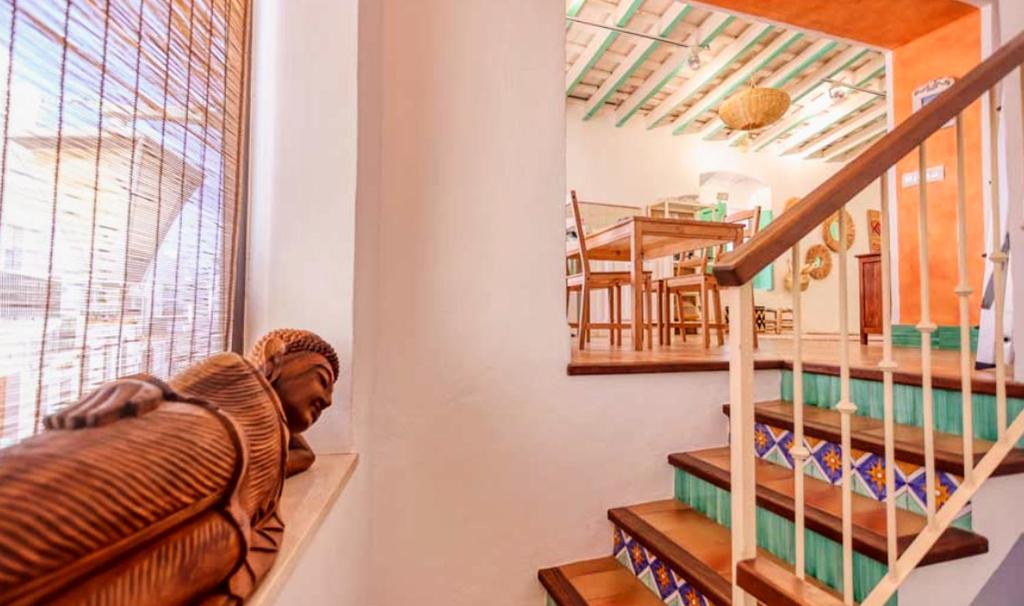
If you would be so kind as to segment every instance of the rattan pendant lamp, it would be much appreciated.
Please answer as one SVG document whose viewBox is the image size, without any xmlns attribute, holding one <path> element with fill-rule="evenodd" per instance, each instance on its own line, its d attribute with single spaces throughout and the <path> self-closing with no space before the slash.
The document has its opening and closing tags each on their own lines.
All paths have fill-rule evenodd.
<svg viewBox="0 0 1024 606">
<path fill-rule="evenodd" d="M 719 116 L 730 129 L 742 131 L 752 131 L 761 129 L 773 124 L 782 118 L 790 107 L 791 99 L 787 92 L 777 89 L 757 86 L 752 84 L 732 96 L 722 103 L 719 109 Z"/>
</svg>

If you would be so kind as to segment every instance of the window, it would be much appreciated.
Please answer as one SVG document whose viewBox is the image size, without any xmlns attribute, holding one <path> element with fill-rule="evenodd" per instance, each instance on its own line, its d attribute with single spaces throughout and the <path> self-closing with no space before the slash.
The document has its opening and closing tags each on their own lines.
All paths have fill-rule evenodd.
<svg viewBox="0 0 1024 606">
<path fill-rule="evenodd" d="M 228 348 L 231 331 L 244 163 L 249 0 L 0 0 L 0 303 L 0 448 L 37 432 L 45 415 L 115 377 L 142 371 L 165 377 L 208 355 Z"/>
</svg>

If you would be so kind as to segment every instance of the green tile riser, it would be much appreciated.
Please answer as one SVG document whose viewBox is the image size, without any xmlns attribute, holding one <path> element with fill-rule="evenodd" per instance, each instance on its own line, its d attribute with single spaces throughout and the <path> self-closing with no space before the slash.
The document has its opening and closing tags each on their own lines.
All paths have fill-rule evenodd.
<svg viewBox="0 0 1024 606">
<path fill-rule="evenodd" d="M 674 497 L 723 526 L 731 527 L 731 493 L 684 471 L 676 469 Z M 842 548 L 841 544 L 805 528 L 805 569 L 806 573 L 838 591 L 842 591 Z M 795 562 L 795 526 L 791 521 L 758 506 L 757 511 L 757 538 L 759 547 L 792 564 Z M 866 598 L 875 585 L 887 574 L 887 565 L 854 551 L 853 561 L 854 573 L 854 600 L 859 602 Z M 888 606 L 896 606 L 898 600 L 896 595 L 888 602 Z"/>
<path fill-rule="evenodd" d="M 934 430 L 962 436 L 963 426 L 961 391 L 934 388 L 933 394 Z M 893 389 L 895 423 L 923 427 L 922 387 L 918 386 L 896 384 Z M 804 404 L 824 408 L 833 408 L 839 399 L 840 379 L 836 376 L 804 372 Z M 858 408 L 856 414 L 881 419 L 884 413 L 883 384 L 879 381 L 850 379 L 851 398 Z M 972 393 L 973 437 L 989 440 L 997 440 L 996 417 L 996 400 L 994 395 Z M 785 369 L 782 374 L 781 398 L 790 402 L 793 398 L 793 373 Z M 1008 419 L 1012 421 L 1020 411 L 1024 410 L 1024 399 L 1008 397 L 1007 406 Z M 1017 446 L 1024 447 L 1024 439 Z"/>
</svg>

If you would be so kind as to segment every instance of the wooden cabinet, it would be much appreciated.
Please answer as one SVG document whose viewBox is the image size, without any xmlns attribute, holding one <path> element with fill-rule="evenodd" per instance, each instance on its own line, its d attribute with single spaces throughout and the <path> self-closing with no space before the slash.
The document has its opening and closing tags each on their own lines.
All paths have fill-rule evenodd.
<svg viewBox="0 0 1024 606">
<path fill-rule="evenodd" d="M 871 253 L 856 256 L 859 262 L 860 320 L 860 342 L 866 345 L 869 334 L 882 334 L 882 282 L 880 253 Z"/>
</svg>

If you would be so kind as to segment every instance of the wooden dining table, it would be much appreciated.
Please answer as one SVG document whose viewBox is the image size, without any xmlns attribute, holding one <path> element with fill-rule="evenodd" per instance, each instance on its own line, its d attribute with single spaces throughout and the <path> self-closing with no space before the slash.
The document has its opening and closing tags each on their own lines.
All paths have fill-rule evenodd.
<svg viewBox="0 0 1024 606">
<path fill-rule="evenodd" d="M 731 242 L 737 244 L 742 242 L 744 228 L 743 224 L 681 219 L 635 216 L 622 219 L 614 224 L 585 236 L 589 260 L 598 261 L 612 261 L 629 262 L 633 297 L 632 328 L 634 348 L 638 351 L 643 349 L 643 261 L 696 250 Z M 567 258 L 578 254 L 578 244 L 571 242 L 567 244 Z"/>
</svg>

